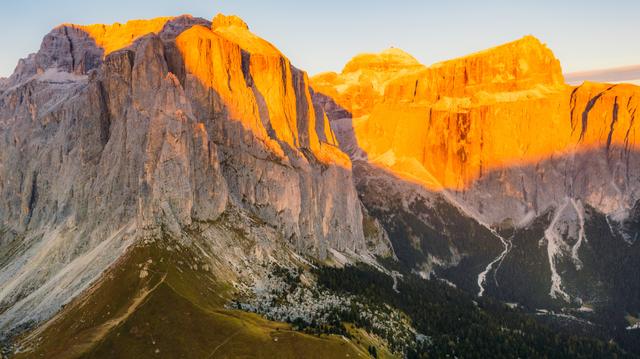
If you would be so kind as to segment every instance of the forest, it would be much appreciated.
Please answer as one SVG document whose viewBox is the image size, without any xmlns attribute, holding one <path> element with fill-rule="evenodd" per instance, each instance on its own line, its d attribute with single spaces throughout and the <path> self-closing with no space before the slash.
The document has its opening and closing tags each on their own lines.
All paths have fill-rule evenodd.
<svg viewBox="0 0 640 359">
<path fill-rule="evenodd" d="M 634 354 L 626 352 L 613 342 L 579 335 L 566 330 L 555 330 L 540 322 L 533 316 L 489 298 L 478 298 L 438 280 L 427 280 L 407 272 L 397 286 L 398 292 L 394 291 L 392 278 L 370 266 L 360 264 L 343 268 L 321 267 L 315 270 L 319 286 L 334 291 L 357 296 L 373 306 L 387 304 L 400 310 L 409 316 L 415 328 L 431 340 L 416 341 L 415 345 L 405 349 L 405 357 L 410 358 L 441 358 L 446 357 L 473 358 L 638 358 Z M 354 323 L 362 327 L 367 323 Z"/>
</svg>

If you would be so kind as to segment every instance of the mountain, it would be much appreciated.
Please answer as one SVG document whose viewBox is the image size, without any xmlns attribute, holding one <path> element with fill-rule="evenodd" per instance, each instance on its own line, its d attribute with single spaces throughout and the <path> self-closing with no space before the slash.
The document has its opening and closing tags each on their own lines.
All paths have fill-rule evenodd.
<svg viewBox="0 0 640 359">
<path fill-rule="evenodd" d="M 607 82 L 616 83 L 630 83 L 638 85 L 640 81 L 640 68 L 639 64 L 634 66 L 628 66 L 613 68 L 574 72 L 565 74 L 565 77 L 568 83 L 574 85 L 578 85 L 585 81 Z"/>
<path fill-rule="evenodd" d="M 233 281 L 249 277 L 258 268 L 247 267 L 246 260 L 292 262 L 291 256 L 305 255 L 324 260 L 334 251 L 358 257 L 390 253 L 384 237 L 364 237 L 362 211 L 352 179 L 350 159 L 339 150 L 324 113 L 312 105 L 306 74 L 293 66 L 274 46 L 252 34 L 239 18 L 219 15 L 213 22 L 187 16 L 93 26 L 61 25 L 46 36 L 38 53 L 21 61 L 1 95 L 0 206 L 2 249 L 0 328 L 4 334 L 22 332 L 52 317 L 95 283 L 103 283 L 104 271 L 123 261 L 140 246 L 167 238 L 199 249 L 208 262 L 203 268 L 215 268 L 220 280 Z M 149 263 L 161 262 L 165 256 L 149 258 Z M 144 279 L 148 270 L 134 270 Z"/>
<path fill-rule="evenodd" d="M 342 85 L 352 77 L 347 68 L 340 74 L 321 74 L 311 79 L 317 105 L 325 107 L 342 148 L 352 156 L 360 196 L 370 213 L 384 224 L 400 261 L 425 277 L 441 277 L 468 291 L 486 294 L 545 313 L 559 310 L 579 322 L 605 326 L 627 337 L 628 320 L 637 313 L 638 253 L 636 218 L 639 172 L 636 113 L 640 98 L 640 87 L 626 84 L 619 85 L 587 83 L 577 87 L 565 85 L 559 62 L 545 45 L 531 36 L 458 59 L 421 68 L 412 62 L 403 70 L 391 59 L 386 79 L 371 102 L 354 102 L 359 96 L 370 98 L 369 74 L 361 81 L 362 87 Z M 388 55 L 382 52 L 374 62 L 384 62 Z"/>
<path fill-rule="evenodd" d="M 347 63 L 339 75 L 333 72 L 316 75 L 313 79 L 313 87 L 320 94 L 326 95 L 355 118 L 368 114 L 375 105 L 384 100 L 386 86 L 393 80 L 401 76 L 416 72 L 426 68 L 412 56 L 397 48 L 390 48 L 378 54 L 360 54 Z"/>
<path fill-rule="evenodd" d="M 211 21 L 186 15 L 108 25 L 60 25 L 44 37 L 40 50 L 19 62 L 12 76 L 0 82 L 0 340 L 3 356 L 20 358 L 211 357 L 397 357 L 488 356 L 498 353 L 506 357 L 634 357 L 639 351 L 632 321 L 637 320 L 638 215 L 635 187 L 634 121 L 637 87 L 590 84 L 575 89 L 564 84 L 559 65 L 550 50 L 531 37 L 461 59 L 427 67 L 399 49 L 357 56 L 338 74 L 324 74 L 311 79 L 272 44 L 252 33 L 241 18 L 219 14 Z"/>
<path fill-rule="evenodd" d="M 621 218 L 633 207 L 637 198 L 632 184 L 639 175 L 635 172 L 636 128 L 635 115 L 638 104 L 638 87 L 630 85 L 611 85 L 587 83 L 579 87 L 571 87 L 564 84 L 559 63 L 548 49 L 532 36 L 460 59 L 444 62 L 411 74 L 400 74 L 388 82 L 384 90 L 384 99 L 354 118 L 351 135 L 341 132 L 340 142 L 352 152 L 355 145 L 372 163 L 388 168 L 394 173 L 419 182 L 429 189 L 453 191 L 468 202 L 492 225 L 509 218 L 517 224 L 531 214 L 540 214 L 568 196 L 578 197 L 603 212 Z M 485 205 L 480 192 L 486 192 L 486 186 L 501 186 L 502 190 L 493 189 L 502 206 Z M 537 180 L 535 174 L 521 172 L 540 167 L 551 161 L 546 176 Z M 575 159 L 576 154 L 591 153 L 587 164 Z M 572 166 L 580 171 L 561 168 L 568 165 L 559 159 L 571 157 Z M 317 79 L 320 95 L 327 75 L 320 75 Z M 339 107 L 343 99 L 339 97 L 335 102 Z M 339 123 L 342 118 L 332 118 Z"/>
</svg>

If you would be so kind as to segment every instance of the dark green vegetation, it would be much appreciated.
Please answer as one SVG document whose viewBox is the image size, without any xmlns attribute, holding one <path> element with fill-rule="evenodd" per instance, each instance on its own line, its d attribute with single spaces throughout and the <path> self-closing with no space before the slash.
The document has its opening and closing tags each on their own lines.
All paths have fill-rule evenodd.
<svg viewBox="0 0 640 359">
<path fill-rule="evenodd" d="M 385 303 L 402 310 L 410 317 L 418 331 L 432 339 L 407 350 L 407 358 L 439 358 L 443 357 L 476 358 L 525 358 L 538 357 L 561 358 L 633 358 L 637 356 L 626 353 L 614 344 L 591 338 L 583 337 L 565 332 L 554 330 L 540 323 L 531 316 L 487 298 L 476 298 L 464 292 L 437 281 L 426 281 L 419 277 L 411 274 L 405 274 L 404 279 L 398 283 L 399 294 L 392 289 L 393 282 L 390 277 L 368 266 L 360 265 L 341 269 L 322 267 L 316 271 L 319 285 L 331 290 L 360 296 L 374 305 Z"/>
<path fill-rule="evenodd" d="M 539 243 L 553 216 L 552 210 L 540 216 L 524 229 L 506 229 L 501 231 L 504 236 L 510 238 L 513 247 L 502 263 L 499 271 L 487 283 L 487 292 L 496 298 L 508 302 L 517 302 L 532 312 L 537 308 L 552 308 L 559 310 L 561 306 L 575 308 L 567 311 L 577 317 L 588 320 L 594 325 L 581 325 L 577 322 L 572 323 L 573 330 L 580 330 L 587 334 L 614 338 L 621 346 L 633 352 L 640 353 L 640 334 L 638 330 L 630 331 L 624 329 L 631 324 L 627 320 L 628 316 L 637 317 L 637 309 L 640 305 L 640 241 L 634 240 L 640 227 L 636 218 L 640 218 L 637 212 L 626 223 L 618 224 L 609 219 L 590 206 L 585 206 L 585 232 L 587 240 L 580 248 L 579 254 L 582 264 L 581 270 L 577 270 L 570 258 L 562 258 L 555 263 L 563 278 L 563 284 L 572 296 L 573 302 L 569 304 L 553 299 L 548 295 L 550 284 L 550 273 L 546 248 Z M 593 312 L 581 312 L 577 309 L 582 305 L 592 308 Z M 549 324 L 555 327 L 568 325 L 571 323 L 555 323 L 549 319 Z"/>
<path fill-rule="evenodd" d="M 328 316 L 327 320 L 320 322 L 313 320 L 308 323 L 299 317 L 289 318 L 285 320 L 296 330 L 315 335 L 331 334 L 340 335 L 351 339 L 351 335 L 344 323 L 345 319 L 343 313 L 335 311 Z M 287 286 L 281 295 L 293 293 L 295 289 L 301 285 L 300 275 L 302 271 L 300 269 L 292 270 L 276 265 L 270 275 L 276 276 L 282 279 Z M 316 296 L 314 299 L 321 299 Z M 277 303 L 272 304 L 277 306 Z"/>
<path fill-rule="evenodd" d="M 545 233 L 555 215 L 555 208 L 541 214 L 525 227 L 515 228 L 508 220 L 496 231 L 511 244 L 506 256 L 491 268 L 484 282 L 484 294 L 507 303 L 517 303 L 523 312 L 535 313 L 540 309 L 552 310 L 556 314 L 535 316 L 553 330 L 561 330 L 578 335 L 601 338 L 605 341 L 612 339 L 628 352 L 640 353 L 640 330 L 627 330 L 640 316 L 640 203 L 634 207 L 628 220 L 618 223 L 589 206 L 584 204 L 584 240 L 577 253 L 581 265 L 577 265 L 570 252 L 554 256 L 555 267 L 562 278 L 562 289 L 570 295 L 570 302 L 550 297 L 551 277 L 547 239 Z M 446 279 L 471 296 L 478 293 L 477 277 L 503 250 L 499 237 L 438 195 L 427 193 L 385 171 L 358 163 L 354 168 L 360 180 L 357 186 L 361 200 L 371 215 L 380 221 L 389 236 L 399 261 L 397 268 L 404 272 L 429 272 L 436 277 Z M 578 240 L 565 227 L 560 234 L 570 247 Z M 573 225 L 578 226 L 577 217 Z"/>
<path fill-rule="evenodd" d="M 393 175 L 360 163 L 353 167 L 359 177 L 366 178 L 357 187 L 360 198 L 371 216 L 377 218 L 387 232 L 401 267 L 408 271 L 425 269 L 453 282 L 459 287 L 470 292 L 478 292 L 477 274 L 483 271 L 488 263 L 498 256 L 503 251 L 503 245 L 497 236 L 484 226 L 467 216 L 440 195 L 429 198 L 425 198 L 417 187 L 409 186 Z M 425 268 L 425 264 L 430 263 L 430 257 L 437 257 L 437 263 L 432 263 Z"/>
<path fill-rule="evenodd" d="M 376 303 L 363 296 L 341 296 L 339 302 L 331 306 L 326 316 L 320 315 L 323 310 L 313 311 L 307 315 L 312 317 L 311 321 L 297 317 L 286 320 L 297 329 L 312 334 L 336 334 L 351 338 L 352 334 L 346 325 L 364 329 L 369 333 L 382 340 L 390 351 L 399 355 L 406 353 L 408 348 L 416 348 L 416 337 L 404 314 L 393 309 L 381 302 Z M 283 268 L 276 267 L 273 273 L 283 279 L 289 286 L 280 295 L 287 293 L 295 293 L 296 289 L 304 287 L 299 279 L 299 271 L 289 271 Z M 313 296 L 316 301 L 322 301 L 329 297 L 335 297 L 336 292 L 332 290 L 322 292 L 315 290 Z M 308 305 L 311 304 L 302 302 L 296 305 Z M 318 289 L 306 287 L 308 290 Z"/>
<path fill-rule="evenodd" d="M 284 286 L 271 287 L 271 297 L 261 297 L 253 302 L 258 308 L 245 307 L 249 310 L 266 315 L 267 318 L 285 321 L 292 324 L 297 330 L 312 334 L 335 334 L 359 340 L 350 328 L 354 327 L 366 329 L 367 333 L 385 343 L 385 347 L 394 353 L 401 354 L 411 347 L 415 347 L 416 335 L 405 314 L 383 303 L 374 303 L 363 297 L 347 295 L 330 290 L 321 290 L 315 285 L 305 285 L 300 279 L 300 271 L 296 269 L 288 269 L 277 266 L 271 271 L 271 275 L 281 280 Z M 274 312 L 288 314 L 274 316 Z M 266 309 L 261 305 L 268 303 Z"/>
<path fill-rule="evenodd" d="M 499 270 L 492 271 L 487 277 L 486 290 L 492 296 L 506 302 L 515 302 L 532 310 L 539 308 L 552 308 L 558 310 L 563 303 L 550 297 L 549 293 L 551 286 L 551 273 L 546 245 L 540 245 L 540 241 L 545 237 L 544 231 L 549 225 L 553 216 L 553 212 L 549 211 L 534 220 L 530 225 L 523 229 L 504 228 L 499 232 L 512 243 L 512 247 L 508 254 L 500 264 Z"/>
</svg>

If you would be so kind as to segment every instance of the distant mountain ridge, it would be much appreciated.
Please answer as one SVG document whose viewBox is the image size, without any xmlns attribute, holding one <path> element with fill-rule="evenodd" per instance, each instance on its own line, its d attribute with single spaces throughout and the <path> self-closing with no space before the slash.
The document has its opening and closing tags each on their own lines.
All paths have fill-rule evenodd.
<svg viewBox="0 0 640 359">
<path fill-rule="evenodd" d="M 350 115 L 354 108 L 347 102 L 368 96 L 368 84 L 365 79 L 360 86 L 355 81 L 350 92 L 339 92 L 345 87 L 337 80 L 338 93 L 322 90 L 329 86 L 326 74 L 311 78 L 314 89 L 322 95 L 336 98 L 335 103 L 346 111 L 346 118 L 353 118 L 352 133 L 343 135 L 343 131 L 337 130 L 344 149 L 351 152 L 356 144 L 369 160 L 412 177 L 435 189 L 442 188 L 465 192 L 493 171 L 534 164 L 545 159 L 603 147 L 607 152 L 622 148 L 622 153 L 605 153 L 608 162 L 614 158 L 624 158 L 640 145 L 635 136 L 637 124 L 635 118 L 639 100 L 637 87 L 629 85 L 608 85 L 589 84 L 576 88 L 565 85 L 559 62 L 548 49 L 535 38 L 528 36 L 520 40 L 459 59 L 448 61 L 418 70 L 412 63 L 408 74 L 393 70 L 392 77 L 379 92 L 385 93 L 366 108 L 358 107 L 358 115 Z M 542 200 L 530 197 L 519 212 L 524 215 L 533 207 L 547 208 Z M 629 210 L 637 199 L 632 189 L 621 197 Z M 325 108 L 340 129 L 340 114 L 329 103 Z M 628 176 L 635 171 L 623 161 L 621 175 Z M 605 210 L 604 199 L 592 204 Z M 532 194 L 536 190 L 525 184 L 526 191 Z M 503 219 L 487 217 L 489 222 Z"/>
<path fill-rule="evenodd" d="M 632 66 L 627 66 L 612 68 L 602 69 L 587 71 L 581 71 L 564 74 L 567 82 L 572 85 L 578 85 L 586 81 L 612 83 L 629 83 L 637 85 L 640 85 L 640 65 L 630 65 Z"/>
</svg>

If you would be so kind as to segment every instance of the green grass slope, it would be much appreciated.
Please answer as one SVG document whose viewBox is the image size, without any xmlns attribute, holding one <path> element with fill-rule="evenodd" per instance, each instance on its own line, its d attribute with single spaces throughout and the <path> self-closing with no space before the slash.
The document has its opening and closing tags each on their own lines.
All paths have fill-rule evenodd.
<svg viewBox="0 0 640 359">
<path fill-rule="evenodd" d="M 157 243 L 133 248 L 122 258 L 91 288 L 63 309 L 56 317 L 20 339 L 22 350 L 15 358 L 301 358 L 320 358 L 369 357 L 366 346 L 334 335 L 315 336 L 293 331 L 288 324 L 269 321 L 257 315 L 225 308 L 224 304 L 232 293 L 232 288 L 218 279 L 184 247 L 161 245 Z"/>
</svg>

